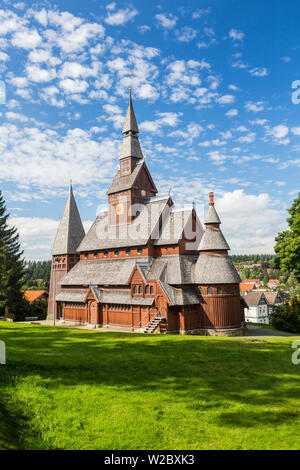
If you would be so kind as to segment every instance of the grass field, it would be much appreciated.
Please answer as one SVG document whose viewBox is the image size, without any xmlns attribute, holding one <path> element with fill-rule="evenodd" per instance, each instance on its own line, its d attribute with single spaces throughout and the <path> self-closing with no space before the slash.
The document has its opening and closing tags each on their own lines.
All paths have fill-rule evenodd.
<svg viewBox="0 0 300 470">
<path fill-rule="evenodd" d="M 292 364 L 291 359 L 293 338 L 237 339 L 158 335 L 147 336 L 132 334 L 89 331 L 1 322 L 0 337 L 7 344 L 7 365 L 0 367 L 0 449 L 142 449 L 152 450 L 167 449 L 300 449 L 300 367 Z"/>
</svg>

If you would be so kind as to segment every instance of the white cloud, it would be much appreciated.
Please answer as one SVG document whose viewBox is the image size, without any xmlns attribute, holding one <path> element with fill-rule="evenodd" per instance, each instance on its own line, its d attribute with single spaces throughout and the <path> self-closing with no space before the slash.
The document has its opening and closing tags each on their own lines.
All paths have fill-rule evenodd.
<svg viewBox="0 0 300 470">
<path fill-rule="evenodd" d="M 239 113 L 237 109 L 233 109 L 229 110 L 226 114 L 226 116 L 232 118 L 230 117 L 234 117 L 238 115 Z"/>
<path fill-rule="evenodd" d="M 293 127 L 291 130 L 291 132 L 295 135 L 300 136 L 300 127 Z"/>
<path fill-rule="evenodd" d="M 9 60 L 9 58 L 8 54 L 4 53 L 5 52 L 0 51 L 0 61 L 5 62 Z"/>
<path fill-rule="evenodd" d="M 26 70 L 28 79 L 32 81 L 33 82 L 41 83 L 43 82 L 47 82 L 52 80 L 56 77 L 56 73 L 55 69 L 43 69 L 37 66 L 33 65 L 27 65 Z"/>
<path fill-rule="evenodd" d="M 146 25 L 142 25 L 138 26 L 138 31 L 142 34 L 143 34 L 151 30 L 150 26 Z"/>
<path fill-rule="evenodd" d="M 227 95 L 220 96 L 217 100 L 219 104 L 231 104 L 235 101 L 235 97 L 232 95 L 227 94 Z"/>
<path fill-rule="evenodd" d="M 181 116 L 181 113 L 165 112 L 163 113 L 158 113 L 159 119 L 158 119 L 154 121 L 146 121 L 142 122 L 139 126 L 140 130 L 146 131 L 147 132 L 156 133 L 164 126 L 176 127 L 178 125 L 180 116 Z"/>
<path fill-rule="evenodd" d="M 261 101 L 255 102 L 250 101 L 245 104 L 245 109 L 249 112 L 251 111 L 256 113 L 259 112 L 263 111 L 265 109 L 264 102 Z"/>
<path fill-rule="evenodd" d="M 32 49 L 37 47 L 41 43 L 42 39 L 38 32 L 36 30 L 32 29 L 33 30 L 27 29 L 22 29 L 24 30 L 17 31 L 13 36 L 11 40 L 12 44 L 16 47 L 22 48 L 25 49 Z"/>
<path fill-rule="evenodd" d="M 138 13 L 138 11 L 134 8 L 125 8 L 127 9 L 117 11 L 112 13 L 109 13 L 105 19 L 106 23 L 113 26 L 117 26 L 125 24 L 129 21 L 131 21 Z"/>
<path fill-rule="evenodd" d="M 235 29 L 231 29 L 229 32 L 229 37 L 234 41 L 243 41 L 245 35 L 244 33 L 240 31 Z"/>
<path fill-rule="evenodd" d="M 262 67 L 262 68 L 257 67 L 250 70 L 249 71 L 250 74 L 254 76 L 260 77 L 264 77 L 268 75 L 269 73 L 267 69 Z"/>
<path fill-rule="evenodd" d="M 98 75 L 99 71 L 99 64 L 95 62 L 92 65 L 92 67 L 85 66 L 77 62 L 65 62 L 59 72 L 59 77 L 62 78 L 70 77 L 71 78 L 78 78 L 80 77 L 85 78 L 90 76 L 94 77 Z"/>
<path fill-rule="evenodd" d="M 230 192 L 226 192 L 222 194 L 220 198 L 216 196 L 216 207 L 222 222 L 223 231 L 234 253 L 273 253 L 273 249 L 275 242 L 275 237 L 279 231 L 285 229 L 286 225 L 285 221 L 286 215 L 284 209 L 278 209 L 278 204 L 272 201 L 273 198 L 267 193 L 263 193 L 256 195 L 247 194 L 241 189 Z"/>
<path fill-rule="evenodd" d="M 68 78 L 69 79 L 64 79 L 59 82 L 59 87 L 62 88 L 65 93 L 81 93 L 86 91 L 88 87 L 89 86 L 87 81 L 83 80 L 76 79 L 72 79 Z"/>
<path fill-rule="evenodd" d="M 185 43 L 192 41 L 197 35 L 197 30 L 187 26 L 184 27 L 175 31 L 175 34 L 177 38 L 180 42 L 187 42 Z"/>
<path fill-rule="evenodd" d="M 275 137 L 277 139 L 282 139 L 286 137 L 288 135 L 289 131 L 288 127 L 285 125 L 278 125 L 274 127 L 269 131 L 271 135 Z"/>
<path fill-rule="evenodd" d="M 10 81 L 12 84 L 18 88 L 24 88 L 28 86 L 28 79 L 25 77 L 12 77 Z"/>
<path fill-rule="evenodd" d="M 171 13 L 169 14 L 159 14 L 155 15 L 155 17 L 158 22 L 163 28 L 170 29 L 174 28 L 177 22 L 178 18 L 172 14 Z"/>
</svg>

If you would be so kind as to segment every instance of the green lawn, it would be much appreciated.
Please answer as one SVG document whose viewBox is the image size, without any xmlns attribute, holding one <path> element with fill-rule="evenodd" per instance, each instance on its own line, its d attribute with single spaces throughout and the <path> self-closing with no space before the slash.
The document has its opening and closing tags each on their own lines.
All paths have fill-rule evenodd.
<svg viewBox="0 0 300 470">
<path fill-rule="evenodd" d="M 5 340 L 7 347 L 7 366 L 0 366 L 0 448 L 51 449 L 152 449 L 300 449 L 300 367 L 292 364 L 291 359 L 293 338 L 238 339 L 158 335 L 147 336 L 133 334 L 100 332 L 0 322 L 0 340 Z"/>
</svg>

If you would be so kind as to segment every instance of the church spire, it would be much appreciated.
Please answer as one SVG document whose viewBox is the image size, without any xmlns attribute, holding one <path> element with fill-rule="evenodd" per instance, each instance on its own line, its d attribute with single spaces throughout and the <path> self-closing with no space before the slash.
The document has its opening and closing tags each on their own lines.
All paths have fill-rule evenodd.
<svg viewBox="0 0 300 470">
<path fill-rule="evenodd" d="M 139 133 L 139 131 L 134 111 L 132 101 L 132 91 L 130 87 L 129 89 L 129 103 L 127 111 L 124 125 L 123 130 L 123 134 L 127 134 L 128 132 L 132 132 L 135 134 Z"/>
<path fill-rule="evenodd" d="M 131 87 L 129 90 L 129 103 L 127 111 L 124 125 L 123 130 L 124 137 L 123 138 L 123 142 L 119 158 L 121 160 L 130 158 L 132 161 L 130 162 L 131 172 L 138 160 L 142 160 L 144 158 L 143 155 L 138 136 L 139 131 L 133 107 L 132 100 Z"/>
<path fill-rule="evenodd" d="M 55 239 L 52 251 L 52 256 L 68 254 L 75 254 L 80 243 L 84 237 L 85 233 L 80 216 L 74 196 L 73 191 L 72 185 L 72 181 L 70 181 L 70 185 L 68 197 L 66 203 L 64 210 L 58 229 Z"/>
</svg>

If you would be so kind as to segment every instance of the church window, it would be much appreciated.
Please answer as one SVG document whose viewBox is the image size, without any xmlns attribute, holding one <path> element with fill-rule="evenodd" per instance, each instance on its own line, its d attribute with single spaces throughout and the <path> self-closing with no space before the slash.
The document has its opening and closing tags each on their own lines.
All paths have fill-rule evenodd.
<svg viewBox="0 0 300 470">
<path fill-rule="evenodd" d="M 140 284 L 139 289 L 139 294 L 142 294 L 143 292 L 143 288 Z"/>
<path fill-rule="evenodd" d="M 145 289 L 145 293 L 148 294 L 149 294 L 149 286 L 147 285 Z"/>
<path fill-rule="evenodd" d="M 138 289 L 136 284 L 134 287 L 134 294 L 137 294 L 138 293 Z"/>
<path fill-rule="evenodd" d="M 150 294 L 154 294 L 154 287 L 152 286 L 150 286 Z"/>
</svg>

